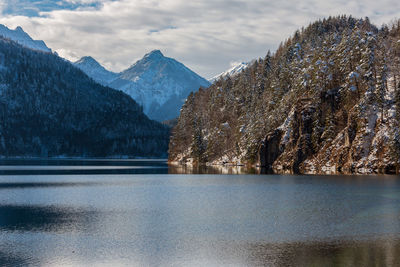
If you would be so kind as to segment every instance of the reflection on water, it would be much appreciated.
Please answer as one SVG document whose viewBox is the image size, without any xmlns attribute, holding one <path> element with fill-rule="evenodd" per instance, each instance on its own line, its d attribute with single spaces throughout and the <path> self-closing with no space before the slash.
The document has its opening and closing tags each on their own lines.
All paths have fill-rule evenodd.
<svg viewBox="0 0 400 267">
<path fill-rule="evenodd" d="M 400 259 L 400 240 L 375 240 L 373 241 L 360 241 L 356 242 L 352 241 L 332 242 L 328 243 L 320 242 L 300 243 L 278 244 L 279 245 L 258 243 L 256 244 L 250 244 L 248 248 L 249 256 L 247 263 L 259 266 L 265 265 L 278 266 L 398 266 Z"/>
<path fill-rule="evenodd" d="M 242 166 L 224 166 L 220 165 L 206 166 L 193 166 L 187 165 L 167 164 L 167 160 L 157 159 L 158 160 L 130 159 L 0 159 L 0 175 L 16 175 L 71 174 L 262 174 L 266 173 L 265 169 L 255 168 L 249 168 Z"/>
<path fill-rule="evenodd" d="M 161 160 L 125 159 L 0 159 L 0 175 L 48 175 L 77 174 L 168 174 L 168 165 L 166 160 Z"/>
<path fill-rule="evenodd" d="M 396 266 L 400 261 L 400 179 L 395 176 L 290 176 L 241 174 L 242 168 L 200 168 L 168 167 L 164 161 L 126 160 L 7 160 L 1 169 L 8 175 L 0 175 L 0 266 L 51 265 L 69 265 L 182 266 L 219 266 L 223 265 L 244 266 Z M 207 173 L 200 176 L 192 173 Z"/>
<path fill-rule="evenodd" d="M 3 189 L 19 189 L 30 188 L 51 187 L 67 187 L 86 186 L 98 186 L 105 185 L 105 183 L 87 182 L 20 182 L 16 183 L 12 182 L 2 182 L 4 183 L 0 183 L 0 190 Z"/>
<path fill-rule="evenodd" d="M 257 168 L 252 168 L 254 167 L 249 168 L 244 166 L 225 166 L 221 165 L 203 166 L 205 165 L 197 166 L 184 165 L 174 164 L 168 165 L 170 174 L 261 174 L 264 170 Z"/>
<path fill-rule="evenodd" d="M 86 229 L 99 214 L 94 211 L 84 210 L 75 210 L 71 208 L 38 206 L 11 206 L 0 206 L 0 231 L 18 231 L 41 232 L 69 232 L 74 231 L 77 229 Z"/>
<path fill-rule="evenodd" d="M 22 255 L 13 255 L 15 254 L 11 251 L 6 250 L 5 252 L 2 252 L 0 248 L 0 266 L 27 266 L 30 264 L 37 264 L 38 262 L 31 259 L 28 259 Z"/>
</svg>

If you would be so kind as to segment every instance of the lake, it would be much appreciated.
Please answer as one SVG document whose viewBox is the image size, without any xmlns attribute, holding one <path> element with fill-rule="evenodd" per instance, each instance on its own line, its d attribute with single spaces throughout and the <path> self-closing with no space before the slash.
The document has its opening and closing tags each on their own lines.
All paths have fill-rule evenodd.
<svg viewBox="0 0 400 267">
<path fill-rule="evenodd" d="M 241 168 L 221 168 L 193 169 L 181 167 L 169 167 L 164 160 L 87 160 L 65 159 L 41 160 L 2 160 L 0 166 L 0 266 L 34 265 L 61 266 L 262 266 L 398 266 L 400 259 L 400 180 L 398 176 L 291 176 L 246 174 Z"/>
</svg>

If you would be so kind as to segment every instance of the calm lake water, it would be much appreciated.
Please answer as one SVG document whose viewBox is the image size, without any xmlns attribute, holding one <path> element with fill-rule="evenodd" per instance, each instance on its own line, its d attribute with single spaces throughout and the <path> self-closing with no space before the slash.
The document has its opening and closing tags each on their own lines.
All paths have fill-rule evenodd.
<svg viewBox="0 0 400 267">
<path fill-rule="evenodd" d="M 400 266 L 400 179 L 396 176 L 289 176 L 242 174 L 239 168 L 195 170 L 184 168 L 169 167 L 163 160 L 0 160 L 0 266 L 28 265 L 53 266 L 67 265 L 72 266 L 292 266 Z"/>
</svg>

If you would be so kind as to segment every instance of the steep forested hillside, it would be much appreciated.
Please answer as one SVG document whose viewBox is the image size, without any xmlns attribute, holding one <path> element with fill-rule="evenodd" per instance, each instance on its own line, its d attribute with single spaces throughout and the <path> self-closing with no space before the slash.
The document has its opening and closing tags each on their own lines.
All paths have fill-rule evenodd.
<svg viewBox="0 0 400 267">
<path fill-rule="evenodd" d="M 274 54 L 269 53 L 255 62 L 237 76 L 217 81 L 209 88 L 190 95 L 184 105 L 169 145 L 169 159 L 176 162 L 204 163 L 219 164 L 223 163 L 261 165 L 278 172 L 301 172 L 310 173 L 333 172 L 357 172 L 368 173 L 381 171 L 394 172 L 399 164 L 400 150 L 399 120 L 400 116 L 400 22 L 379 29 L 370 23 L 368 19 L 357 19 L 345 16 L 339 16 L 317 21 L 298 31 L 281 45 Z"/>
<path fill-rule="evenodd" d="M 64 60 L 52 54 L 32 50 L 21 46 L 11 40 L 0 38 L 0 156 L 111 156 L 118 155 L 141 156 L 161 156 L 166 154 L 168 143 L 169 130 L 159 123 L 150 120 L 144 115 L 140 106 L 126 94 L 96 83 L 80 70 Z"/>
</svg>

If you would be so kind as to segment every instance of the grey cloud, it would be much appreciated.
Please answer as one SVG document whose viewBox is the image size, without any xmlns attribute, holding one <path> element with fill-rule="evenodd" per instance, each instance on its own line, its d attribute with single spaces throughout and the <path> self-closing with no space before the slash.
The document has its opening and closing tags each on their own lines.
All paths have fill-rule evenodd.
<svg viewBox="0 0 400 267">
<path fill-rule="evenodd" d="M 0 18 L 0 22 L 12 27 L 20 25 L 35 38 L 45 40 L 48 46 L 58 51 L 61 55 L 71 59 L 86 55 L 93 56 L 110 69 L 117 71 L 127 67 L 151 49 L 161 49 L 166 56 L 173 57 L 207 78 L 228 69 L 231 61 L 247 61 L 265 55 L 268 49 L 274 50 L 285 39 L 297 29 L 308 24 L 316 19 L 331 15 L 351 14 L 357 17 L 369 16 L 371 21 L 379 25 L 399 16 L 400 12 L 398 0 L 365 1 L 345 0 L 325 1 L 312 0 L 294 1 L 237 0 L 201 1 L 173 0 L 154 1 L 150 0 L 131 0 L 109 1 L 105 0 L 99 9 L 63 10 L 41 13 L 41 17 L 6 16 Z"/>
</svg>

